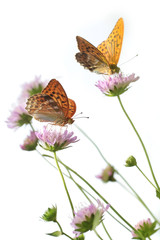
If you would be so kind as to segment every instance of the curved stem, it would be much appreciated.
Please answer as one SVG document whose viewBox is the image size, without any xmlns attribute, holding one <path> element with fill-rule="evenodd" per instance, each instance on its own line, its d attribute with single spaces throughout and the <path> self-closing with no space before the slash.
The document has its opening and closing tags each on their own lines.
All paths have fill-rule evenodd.
<svg viewBox="0 0 160 240">
<path fill-rule="evenodd" d="M 147 180 L 158 192 L 158 189 L 156 187 L 148 178 L 138 166 L 137 164 L 136 166 L 137 168 Z"/>
<path fill-rule="evenodd" d="M 103 159 L 108 165 L 112 166 L 106 159 L 96 144 L 82 129 L 78 126 L 75 124 L 74 125 L 79 131 L 83 133 L 83 134 L 95 147 Z"/>
<path fill-rule="evenodd" d="M 141 144 L 147 159 L 150 169 L 152 176 L 156 185 L 158 189 L 159 192 L 159 188 L 160 189 L 157 181 L 154 174 L 151 164 L 147 151 L 143 142 L 137 130 L 134 125 L 129 116 L 124 108 L 124 107 L 121 101 L 120 96 L 116 96 L 118 97 L 118 100 L 123 111 L 129 121 L 135 132 Z"/>
<path fill-rule="evenodd" d="M 115 171 L 121 178 L 132 191 L 135 195 L 135 196 L 141 203 L 146 209 L 150 214 L 157 222 L 160 226 L 160 222 L 158 220 L 153 214 L 147 206 L 142 199 L 131 186 L 127 181 L 119 172 L 119 171 L 114 168 Z M 75 124 L 73 125 L 90 141 L 95 147 L 100 154 L 102 158 L 107 164 L 111 166 L 111 165 L 106 159 L 98 147 L 95 143 L 81 128 Z"/>
<path fill-rule="evenodd" d="M 103 222 L 102 223 L 103 227 L 106 233 L 110 240 L 112 240 L 112 239 L 105 226 Z"/>
<path fill-rule="evenodd" d="M 58 169 L 63 182 L 65 190 L 67 194 L 68 198 L 72 211 L 73 217 L 74 215 L 74 210 L 72 202 L 67 188 L 63 175 L 61 170 L 57 159 L 56 152 L 54 152 L 54 156 L 56 163 Z"/>
<path fill-rule="evenodd" d="M 75 240 L 68 235 L 69 234 L 64 233 L 60 224 L 57 220 L 56 222 L 59 227 L 62 234 L 63 235 L 67 236 L 69 239 L 73 240 Z"/>
<path fill-rule="evenodd" d="M 146 209 L 154 219 L 156 222 L 157 220 L 157 222 L 160 226 L 160 222 L 158 220 L 153 214 L 147 206 L 142 199 L 131 186 L 126 180 L 120 173 L 118 173 L 119 175 L 127 185 L 132 191 L 135 195 L 136 197 Z"/>
<path fill-rule="evenodd" d="M 75 171 L 65 164 L 63 162 L 59 161 L 61 164 L 67 168 L 81 179 L 99 196 L 106 204 L 109 204 L 107 200 L 94 188 L 91 184 L 80 175 Z M 129 227 L 135 231 L 135 228 L 120 215 L 113 207 L 114 206 L 110 206 L 111 209 L 115 212 L 117 216 L 123 220 Z M 130 231 L 127 227 L 126 229 Z"/>
<path fill-rule="evenodd" d="M 94 230 L 95 233 L 99 239 L 103 240 L 100 236 L 96 230 Z"/>
</svg>

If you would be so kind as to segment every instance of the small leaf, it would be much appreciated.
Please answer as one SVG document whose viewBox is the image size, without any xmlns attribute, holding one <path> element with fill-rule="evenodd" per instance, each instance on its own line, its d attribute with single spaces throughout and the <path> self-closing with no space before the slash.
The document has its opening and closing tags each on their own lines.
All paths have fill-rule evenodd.
<svg viewBox="0 0 160 240">
<path fill-rule="evenodd" d="M 54 236 L 54 237 L 58 237 L 62 235 L 61 231 L 56 231 L 52 233 L 48 233 L 47 235 Z"/>
</svg>

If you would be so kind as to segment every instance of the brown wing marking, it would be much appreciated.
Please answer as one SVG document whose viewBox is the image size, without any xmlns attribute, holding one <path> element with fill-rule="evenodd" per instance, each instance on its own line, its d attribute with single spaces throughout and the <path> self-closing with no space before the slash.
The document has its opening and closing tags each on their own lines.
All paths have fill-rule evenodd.
<svg viewBox="0 0 160 240">
<path fill-rule="evenodd" d="M 123 39 L 124 29 L 124 23 L 122 18 L 120 18 L 117 22 L 114 28 L 107 39 L 107 40 L 104 41 L 97 47 L 106 58 L 110 65 L 113 64 L 117 65 L 117 63 L 118 63 L 121 51 Z"/>
<path fill-rule="evenodd" d="M 61 108 L 63 112 L 65 117 L 68 115 L 69 106 L 68 99 L 67 95 L 66 95 L 65 91 L 62 86 L 56 79 L 51 79 L 47 86 L 47 87 L 43 89 L 42 94 L 45 94 L 51 97 L 54 101 L 55 102 L 56 102 L 59 107 L 60 108 Z"/>
<path fill-rule="evenodd" d="M 76 38 L 78 45 L 78 47 L 81 53 L 85 53 L 86 54 L 91 55 L 96 58 L 100 61 L 105 63 L 108 64 L 107 60 L 106 59 L 100 51 L 93 45 L 89 42 L 83 38 L 79 36 L 76 37 Z"/>
<path fill-rule="evenodd" d="M 71 99 L 68 99 L 69 103 L 69 109 L 68 113 L 67 118 L 70 118 L 75 114 L 76 110 L 76 106 L 75 102 Z"/>
</svg>

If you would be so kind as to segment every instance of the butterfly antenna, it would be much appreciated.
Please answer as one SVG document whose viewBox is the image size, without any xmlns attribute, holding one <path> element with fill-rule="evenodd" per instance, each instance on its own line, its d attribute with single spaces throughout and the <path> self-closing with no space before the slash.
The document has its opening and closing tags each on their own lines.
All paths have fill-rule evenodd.
<svg viewBox="0 0 160 240">
<path fill-rule="evenodd" d="M 82 112 L 79 113 L 74 116 L 74 119 L 84 118 L 88 118 L 90 117 L 82 116 L 78 116 L 84 113 Z"/>
<path fill-rule="evenodd" d="M 118 66 L 120 66 L 127 63 L 128 62 L 132 60 L 139 55 L 137 53 L 136 55 L 125 62 L 123 62 L 123 63 Z"/>
<path fill-rule="evenodd" d="M 73 117 L 76 117 L 80 115 L 81 114 L 83 114 L 83 112 L 81 112 L 77 114 Z"/>
</svg>

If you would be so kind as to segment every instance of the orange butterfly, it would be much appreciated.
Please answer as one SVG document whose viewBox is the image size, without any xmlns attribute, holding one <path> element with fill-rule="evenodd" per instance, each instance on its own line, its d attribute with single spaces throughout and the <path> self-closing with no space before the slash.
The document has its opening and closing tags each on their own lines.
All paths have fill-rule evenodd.
<svg viewBox="0 0 160 240">
<path fill-rule="evenodd" d="M 93 72 L 100 74 L 107 74 L 109 75 L 120 72 L 120 68 L 117 65 L 120 55 L 122 46 L 124 30 L 124 23 L 122 18 L 120 18 L 117 22 L 114 28 L 107 39 L 107 40 L 103 41 L 97 48 L 83 38 L 79 36 L 76 37 L 78 45 L 80 52 L 76 54 L 76 58 L 79 63 L 86 68 Z"/>
<path fill-rule="evenodd" d="M 55 125 L 64 126 L 67 124 L 71 124 L 75 121 L 72 118 L 72 117 L 76 111 L 76 105 L 74 101 L 68 98 L 62 86 L 56 79 L 51 79 L 46 88 L 44 88 L 42 92 L 38 94 L 36 94 L 30 97 L 27 101 L 26 105 L 26 109 L 30 115 L 31 115 L 37 120 L 41 122 L 51 122 Z"/>
</svg>

